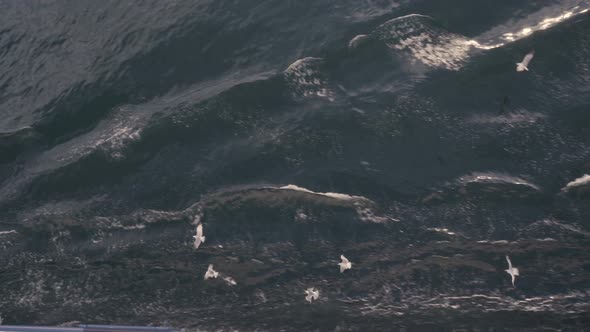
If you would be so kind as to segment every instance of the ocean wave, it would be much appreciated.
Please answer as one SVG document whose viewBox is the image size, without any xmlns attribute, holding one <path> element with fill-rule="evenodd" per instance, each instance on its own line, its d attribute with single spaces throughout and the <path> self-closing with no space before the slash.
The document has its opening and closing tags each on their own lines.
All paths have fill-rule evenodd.
<svg viewBox="0 0 590 332">
<path fill-rule="evenodd" d="M 202 211 L 198 216 L 206 215 L 212 211 L 218 211 L 218 213 L 235 213 L 238 217 L 242 208 L 249 210 L 256 206 L 267 211 L 286 209 L 292 213 L 292 220 L 304 222 L 339 223 L 330 216 L 329 220 L 319 220 L 315 215 L 322 209 L 335 209 L 342 212 L 342 218 L 372 223 L 384 223 L 390 221 L 396 221 L 397 219 L 381 214 L 376 203 L 364 197 L 340 193 L 326 192 L 315 192 L 305 188 L 294 185 L 287 185 L 278 187 L 270 186 L 231 190 L 226 190 L 208 196 L 189 209 Z M 227 205 L 230 201 L 232 204 Z"/>
<path fill-rule="evenodd" d="M 293 91 L 295 97 L 318 97 L 327 99 L 333 102 L 334 98 L 334 93 L 330 88 L 326 77 L 322 72 L 322 68 L 324 64 L 324 60 L 320 58 L 309 57 L 300 59 L 291 64 L 284 72 L 285 79 L 291 84 Z"/>
<path fill-rule="evenodd" d="M 40 137 L 39 133 L 29 126 L 6 132 L 0 132 L 0 163 L 12 161 L 24 149 L 34 144 Z"/>
<path fill-rule="evenodd" d="M 439 202 L 443 202 L 449 199 L 456 199 L 460 198 L 467 199 L 472 198 L 477 199 L 481 198 L 506 200 L 507 199 L 541 199 L 544 195 L 543 190 L 537 185 L 519 177 L 493 172 L 476 172 L 456 178 L 454 182 L 447 184 L 444 188 L 434 191 L 422 199 L 422 203 Z"/>
<path fill-rule="evenodd" d="M 585 0 L 568 0 L 546 6 L 538 10 L 523 17 L 510 18 L 507 23 L 500 24 L 482 34 L 479 38 L 484 38 L 494 43 L 502 44 L 516 41 L 530 36 L 536 32 L 552 28 L 559 24 L 575 17 L 586 13 L 590 9 L 590 5 Z"/>
<path fill-rule="evenodd" d="M 377 27 L 371 34 L 375 38 L 381 40 L 392 49 L 408 52 L 412 58 L 419 61 L 425 65 L 430 67 L 447 69 L 452 70 L 459 70 L 463 64 L 469 57 L 473 48 L 484 49 L 494 48 L 491 46 L 486 46 L 458 34 L 452 33 L 445 30 L 434 21 L 431 17 L 423 15 L 414 14 L 396 18 L 386 22 Z"/>
<path fill-rule="evenodd" d="M 303 192 L 333 198 L 347 201 L 349 200 L 366 201 L 373 203 L 368 199 L 364 197 L 339 193 L 327 192 L 315 192 L 305 188 L 290 184 L 285 186 L 280 187 L 277 189 L 286 190 L 291 190 Z"/>
<path fill-rule="evenodd" d="M 76 320 L 75 315 L 113 321 L 169 322 L 179 328 L 267 330 L 381 330 L 444 327 L 457 312 L 476 322 L 506 317 L 506 326 L 527 326 L 535 316 L 552 326 L 575 325 L 587 310 L 586 274 L 588 205 L 583 201 L 567 199 L 557 193 L 577 194 L 586 191 L 588 167 L 587 88 L 589 79 L 587 2 L 576 0 L 534 4 L 494 3 L 494 14 L 476 3 L 463 0 L 453 8 L 435 1 L 348 1 L 279 4 L 265 0 L 257 4 L 210 1 L 159 6 L 98 6 L 89 17 L 80 6 L 63 9 L 54 2 L 42 8 L 14 2 L 12 6 L 29 9 L 21 12 L 8 10 L 0 26 L 0 68 L 8 73 L 0 79 L 0 129 L 0 224 L 1 273 L 6 285 L 0 304 L 3 317 L 37 325 Z M 235 288 L 201 279 L 209 263 L 236 280 Z M 529 72 L 516 74 L 513 63 L 534 47 L 536 54 Z M 504 271 L 506 253 L 522 271 L 514 289 Z M 311 284 L 321 288 L 322 300 L 308 306 L 300 292 Z M 352 259 L 353 270 L 340 274 L 336 263 L 341 253 Z M 194 250 L 195 225 L 202 224 L 207 241 Z M 498 115 L 496 103 L 507 95 L 516 106 Z M 40 26 L 27 26 L 11 17 L 45 18 Z M 105 28 L 98 40 L 89 27 Z M 398 16 L 414 12 L 430 14 Z"/>
<path fill-rule="evenodd" d="M 535 125 L 539 122 L 547 117 L 545 114 L 535 112 L 531 112 L 524 110 L 518 110 L 506 114 L 496 115 L 486 115 L 480 114 L 471 116 L 467 121 L 473 123 L 486 125 L 489 124 L 496 124 L 519 125 Z"/>
<path fill-rule="evenodd" d="M 546 218 L 532 223 L 525 228 L 521 233 L 521 238 L 551 238 L 565 240 L 574 237 L 582 237 L 590 238 L 590 232 L 587 231 L 575 225 L 569 224 L 563 221 L 550 218 Z"/>
<path fill-rule="evenodd" d="M 574 192 L 574 191 L 578 192 L 585 191 L 590 188 L 587 188 L 590 183 L 590 175 L 585 174 L 587 175 L 585 175 L 574 180 L 568 183 L 562 188 L 562 192 Z"/>
<path fill-rule="evenodd" d="M 365 42 L 371 37 L 369 36 L 364 34 L 360 34 L 352 38 L 349 42 L 348 47 L 351 49 L 357 48 L 358 47 Z"/>
<path fill-rule="evenodd" d="M 458 182 L 465 185 L 482 183 L 483 184 L 502 184 L 518 186 L 522 186 L 530 189 L 534 191 L 540 191 L 541 189 L 536 185 L 525 180 L 521 178 L 509 175 L 496 173 L 482 173 L 476 172 L 470 175 L 463 176 L 457 179 Z"/>
<path fill-rule="evenodd" d="M 564 21 L 585 13 L 590 10 L 590 6 L 577 0 L 577 4 L 572 4 L 568 10 L 565 5 L 556 5 L 555 8 L 550 7 L 530 15 L 525 22 L 529 25 L 516 32 L 504 32 L 515 27 L 503 25 L 485 33 L 474 39 L 446 30 L 431 17 L 426 15 L 412 14 L 392 19 L 382 24 L 369 35 L 376 39 L 381 40 L 389 47 L 398 51 L 407 52 L 412 59 L 432 68 L 442 68 L 450 70 L 459 70 L 477 50 L 491 50 L 527 37 L 537 31 L 549 29 Z M 349 47 L 355 47 L 366 35 L 360 35 L 349 41 Z M 542 17 L 550 12 L 554 13 L 557 9 L 562 11 L 554 16 Z"/>
<path fill-rule="evenodd" d="M 18 234 L 19 233 L 15 230 L 11 230 L 7 231 L 0 231 L 0 235 Z"/>
</svg>

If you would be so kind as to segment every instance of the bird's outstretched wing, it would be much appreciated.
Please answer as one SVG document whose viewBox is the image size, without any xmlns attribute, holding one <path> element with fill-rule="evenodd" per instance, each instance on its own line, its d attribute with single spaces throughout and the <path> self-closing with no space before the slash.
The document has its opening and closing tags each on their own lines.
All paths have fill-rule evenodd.
<svg viewBox="0 0 590 332">
<path fill-rule="evenodd" d="M 506 259 L 508 263 L 509 267 L 510 270 L 512 268 L 511 259 L 510 261 L 509 256 L 506 256 Z"/>
<path fill-rule="evenodd" d="M 203 234 L 203 228 L 202 224 L 199 224 L 197 227 L 197 231 L 196 233 L 199 238 L 201 238 Z"/>
<path fill-rule="evenodd" d="M 341 255 L 340 257 L 342 261 L 343 264 L 347 264 L 349 261 L 345 256 Z"/>
<path fill-rule="evenodd" d="M 522 61 L 522 63 L 524 66 L 528 66 L 529 62 L 530 62 L 534 55 L 534 50 L 525 55 L 525 56 Z"/>
</svg>

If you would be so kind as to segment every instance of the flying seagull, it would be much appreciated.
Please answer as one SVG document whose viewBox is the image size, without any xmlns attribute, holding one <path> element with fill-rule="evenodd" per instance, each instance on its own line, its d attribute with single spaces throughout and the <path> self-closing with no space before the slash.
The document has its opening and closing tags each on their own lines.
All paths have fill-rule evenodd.
<svg viewBox="0 0 590 332">
<path fill-rule="evenodd" d="M 196 229 L 196 234 L 193 236 L 194 240 L 194 245 L 195 249 L 199 249 L 197 248 L 201 245 L 200 244 L 205 242 L 205 236 L 203 236 L 203 228 L 202 223 L 199 223 Z"/>
<path fill-rule="evenodd" d="M 237 283 L 232 277 L 226 276 L 228 277 L 223 277 L 223 279 L 229 286 L 233 286 L 237 285 Z"/>
<path fill-rule="evenodd" d="M 345 256 L 341 255 L 340 258 L 342 261 L 339 263 L 338 264 L 340 267 L 340 271 L 341 273 L 348 269 L 351 269 L 352 264 Z"/>
<path fill-rule="evenodd" d="M 512 275 L 511 276 L 513 287 L 515 287 L 515 277 L 518 276 L 519 276 L 519 272 L 518 268 L 514 267 L 512 267 L 512 264 L 509 257 L 507 256 L 506 255 L 506 259 L 508 263 L 508 268 L 509 269 L 505 270 L 508 274 Z"/>
<path fill-rule="evenodd" d="M 315 288 L 307 288 L 309 289 L 305 290 L 306 297 L 304 298 L 310 303 L 312 303 L 312 300 L 317 300 L 319 297 L 319 291 Z"/>
<path fill-rule="evenodd" d="M 521 63 L 516 63 L 517 66 L 516 69 L 517 72 L 528 71 L 528 65 L 534 55 L 534 50 L 525 55 Z"/>
<path fill-rule="evenodd" d="M 211 263 L 208 267 L 208 269 L 205 274 L 204 276 L 204 280 L 206 280 L 212 278 L 217 278 L 219 274 L 218 272 L 213 269 L 213 265 Z"/>
</svg>

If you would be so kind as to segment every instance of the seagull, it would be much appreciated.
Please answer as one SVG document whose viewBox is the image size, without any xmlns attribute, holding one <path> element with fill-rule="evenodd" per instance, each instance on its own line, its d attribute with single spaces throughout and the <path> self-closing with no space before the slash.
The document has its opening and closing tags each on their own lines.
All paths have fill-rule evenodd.
<svg viewBox="0 0 590 332">
<path fill-rule="evenodd" d="M 232 277 L 226 276 L 228 277 L 223 277 L 223 279 L 228 285 L 233 286 L 237 285 L 237 283 Z"/>
<path fill-rule="evenodd" d="M 512 267 L 512 264 L 509 257 L 507 256 L 506 255 L 506 259 L 508 263 L 508 269 L 504 271 L 511 275 L 513 287 L 515 287 L 514 282 L 515 284 L 515 277 L 518 276 L 519 276 L 519 272 L 518 268 L 514 267 Z"/>
<path fill-rule="evenodd" d="M 525 55 L 525 56 L 522 61 L 523 62 L 517 63 L 515 64 L 517 65 L 516 70 L 518 72 L 527 71 L 529 70 L 527 66 L 533 57 L 534 55 L 534 50 Z"/>
<path fill-rule="evenodd" d="M 197 248 L 201 245 L 200 244 L 205 242 L 205 236 L 203 236 L 203 228 L 202 223 L 199 223 L 196 229 L 196 234 L 193 236 L 194 240 L 194 245 L 195 249 L 199 249 Z"/>
<path fill-rule="evenodd" d="M 309 289 L 305 290 L 306 297 L 304 298 L 310 303 L 312 303 L 312 300 L 317 300 L 319 297 L 319 291 L 315 288 L 307 288 Z"/>
<path fill-rule="evenodd" d="M 213 269 L 213 265 L 211 263 L 208 267 L 208 269 L 205 274 L 204 276 L 204 280 L 206 280 L 212 278 L 217 278 L 219 274 L 218 272 Z"/>
<path fill-rule="evenodd" d="M 341 273 L 348 269 L 351 269 L 352 265 L 352 264 L 345 256 L 341 255 L 340 258 L 343 261 L 337 264 L 340 266 L 340 271 Z"/>
</svg>

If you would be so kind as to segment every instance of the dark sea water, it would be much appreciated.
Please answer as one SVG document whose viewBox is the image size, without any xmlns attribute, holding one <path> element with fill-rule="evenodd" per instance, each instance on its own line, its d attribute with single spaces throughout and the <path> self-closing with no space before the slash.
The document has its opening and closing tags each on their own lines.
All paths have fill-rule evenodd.
<svg viewBox="0 0 590 332">
<path fill-rule="evenodd" d="M 73 325 L 79 323 L 170 326 L 187 331 L 590 331 L 590 175 L 590 120 L 590 1 L 574 0 L 418 0 L 132 1 L 0 0 L 0 314 L 4 324 Z M 234 287 L 220 279 L 203 281 L 208 264 L 238 282 Z M 536 52 L 527 72 L 515 72 L 516 64 L 532 49 Z M 507 272 L 506 254 L 521 272 L 513 288 Z M 193 240 L 199 221 L 203 226 L 207 241 L 195 250 Z M 353 262 L 352 269 L 340 274 L 337 264 L 342 253 Z M 304 291 L 313 286 L 321 292 L 317 302 L 306 303 Z"/>
</svg>

